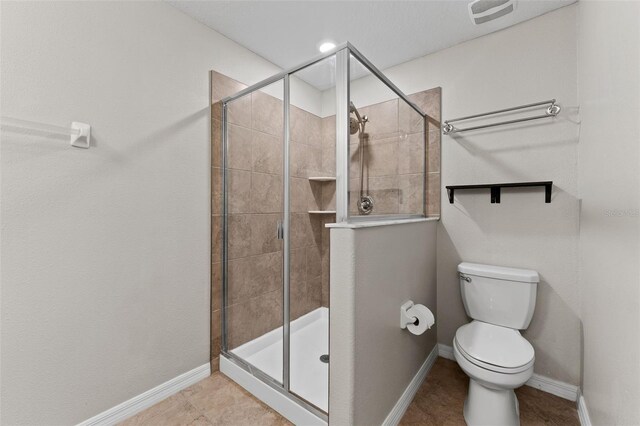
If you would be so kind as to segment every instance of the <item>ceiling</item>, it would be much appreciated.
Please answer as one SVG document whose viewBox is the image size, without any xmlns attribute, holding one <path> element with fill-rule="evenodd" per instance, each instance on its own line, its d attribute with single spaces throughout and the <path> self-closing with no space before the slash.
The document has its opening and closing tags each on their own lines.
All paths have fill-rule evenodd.
<svg viewBox="0 0 640 426">
<path fill-rule="evenodd" d="M 572 3 L 577 0 L 519 0 L 513 13 L 480 25 L 473 24 L 468 11 L 468 1 L 462 0 L 434 1 L 315 1 L 216 1 L 166 0 L 172 5 L 194 18 L 284 69 L 291 68 L 319 54 L 318 47 L 322 41 L 331 41 L 337 44 L 349 41 L 379 69 L 384 69 L 407 61 L 510 26 Z M 331 83 L 323 76 L 326 72 L 308 73 L 303 78 L 323 91 Z"/>
</svg>

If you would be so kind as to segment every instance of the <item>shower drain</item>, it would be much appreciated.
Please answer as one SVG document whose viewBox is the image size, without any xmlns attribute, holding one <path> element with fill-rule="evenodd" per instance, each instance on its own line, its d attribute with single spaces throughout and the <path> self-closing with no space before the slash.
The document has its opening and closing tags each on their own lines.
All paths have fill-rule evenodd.
<svg viewBox="0 0 640 426">
<path fill-rule="evenodd" d="M 324 363 L 328 363 L 329 361 L 329 355 L 327 354 L 325 354 L 320 356 L 320 361 Z"/>
</svg>

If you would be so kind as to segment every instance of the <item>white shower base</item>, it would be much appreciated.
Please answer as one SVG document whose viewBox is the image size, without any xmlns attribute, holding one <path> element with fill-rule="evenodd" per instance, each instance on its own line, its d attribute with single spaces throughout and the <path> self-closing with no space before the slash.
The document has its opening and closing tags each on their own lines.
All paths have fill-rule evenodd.
<svg viewBox="0 0 640 426">
<path fill-rule="evenodd" d="M 328 408 L 328 364 L 320 361 L 320 356 L 329 353 L 328 330 L 329 325 L 328 318 L 329 312 L 327 308 L 321 307 L 291 322 L 290 329 L 290 391 L 326 412 Z M 281 327 L 239 346 L 231 352 L 277 380 L 282 382 L 283 358 L 283 332 Z"/>
</svg>

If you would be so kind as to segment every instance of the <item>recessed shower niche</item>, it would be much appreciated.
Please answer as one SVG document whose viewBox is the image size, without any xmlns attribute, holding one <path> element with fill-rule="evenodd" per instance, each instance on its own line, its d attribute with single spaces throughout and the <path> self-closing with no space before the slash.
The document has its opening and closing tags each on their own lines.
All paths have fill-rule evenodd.
<svg viewBox="0 0 640 426">
<path fill-rule="evenodd" d="M 422 218 L 439 214 L 439 146 L 440 92 L 438 88 L 407 97 L 351 45 L 346 43 L 315 59 L 249 87 L 212 71 L 212 364 L 226 374 L 296 424 L 326 424 L 328 418 L 329 370 L 331 363 L 329 344 L 330 303 L 329 260 L 330 231 L 326 224 Z M 434 111 L 428 117 L 420 107 Z"/>
</svg>

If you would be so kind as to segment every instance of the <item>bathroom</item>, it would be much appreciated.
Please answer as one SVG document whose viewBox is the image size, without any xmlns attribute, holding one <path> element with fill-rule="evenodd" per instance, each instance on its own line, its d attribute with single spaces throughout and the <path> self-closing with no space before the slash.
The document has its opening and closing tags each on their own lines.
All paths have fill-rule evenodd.
<svg viewBox="0 0 640 426">
<path fill-rule="evenodd" d="M 0 424 L 463 424 L 497 424 L 465 413 L 471 379 L 455 346 L 458 330 L 479 318 L 469 312 L 465 276 L 480 284 L 491 273 L 468 264 L 490 265 L 520 270 L 513 288 L 528 288 L 531 317 L 510 328 L 535 354 L 509 408 L 523 424 L 640 425 L 640 366 L 638 256 L 640 65 L 639 6 L 632 1 L 495 2 L 515 6 L 511 12 L 479 25 L 473 21 L 471 2 L 208 2 L 1 2 L 2 182 L 2 361 Z"/>
</svg>

